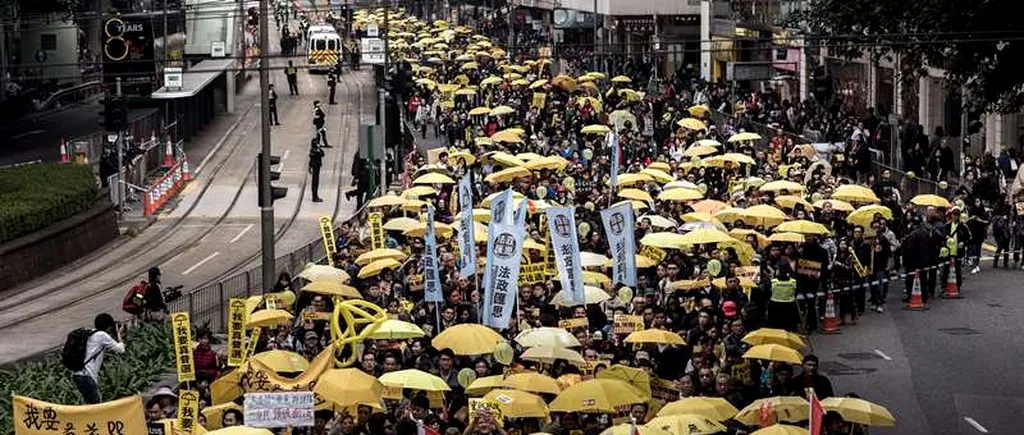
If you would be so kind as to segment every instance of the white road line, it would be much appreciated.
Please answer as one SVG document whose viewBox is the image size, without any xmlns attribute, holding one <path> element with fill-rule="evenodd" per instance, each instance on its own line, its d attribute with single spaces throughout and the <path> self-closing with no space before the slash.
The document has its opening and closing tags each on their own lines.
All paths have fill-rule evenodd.
<svg viewBox="0 0 1024 435">
<path fill-rule="evenodd" d="M 963 417 L 963 419 L 977 430 L 982 433 L 986 433 L 990 432 L 987 429 L 974 419 L 970 417 Z"/>
<path fill-rule="evenodd" d="M 284 150 L 286 151 L 282 154 L 278 167 L 278 172 L 284 173 L 284 167 L 287 159 L 290 154 L 290 150 Z"/>
<path fill-rule="evenodd" d="M 887 361 L 892 361 L 892 358 L 890 357 L 879 349 L 875 349 L 874 352 L 877 355 Z"/>
<path fill-rule="evenodd" d="M 239 240 L 242 237 L 249 231 L 254 227 L 254 224 L 250 224 L 243 229 L 242 229 L 240 233 L 236 235 L 233 239 L 230 240 L 229 244 L 232 244 Z"/>
<path fill-rule="evenodd" d="M 214 258 L 219 255 L 219 251 L 218 251 L 211 254 L 183 272 L 182 275 L 187 275 L 210 260 Z"/>
</svg>

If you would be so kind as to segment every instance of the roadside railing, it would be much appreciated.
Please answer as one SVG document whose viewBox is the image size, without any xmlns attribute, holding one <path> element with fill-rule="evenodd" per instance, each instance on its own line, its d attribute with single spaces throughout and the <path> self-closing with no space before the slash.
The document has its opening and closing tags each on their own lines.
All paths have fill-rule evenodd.
<svg viewBox="0 0 1024 435">
<path fill-rule="evenodd" d="M 99 98 L 103 93 L 103 85 L 102 81 L 96 80 L 83 83 L 57 91 L 52 94 L 46 99 L 39 102 L 34 105 L 35 113 L 29 116 L 34 121 L 63 109 L 69 107 L 82 103 L 87 103 Z"/>
</svg>

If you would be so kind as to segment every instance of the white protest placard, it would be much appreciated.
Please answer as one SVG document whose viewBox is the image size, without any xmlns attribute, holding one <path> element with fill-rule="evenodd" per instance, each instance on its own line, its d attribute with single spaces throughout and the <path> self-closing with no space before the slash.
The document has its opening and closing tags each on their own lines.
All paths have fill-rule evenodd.
<svg viewBox="0 0 1024 435">
<path fill-rule="evenodd" d="M 361 48 L 360 52 L 361 56 L 361 63 L 368 64 L 385 64 L 385 52 L 383 39 L 379 38 L 361 38 Z"/>
<path fill-rule="evenodd" d="M 272 393 L 245 393 L 244 419 L 246 426 L 264 428 L 287 427 L 309 427 L 314 425 L 314 408 L 315 400 L 312 392 L 276 392 Z"/>
</svg>

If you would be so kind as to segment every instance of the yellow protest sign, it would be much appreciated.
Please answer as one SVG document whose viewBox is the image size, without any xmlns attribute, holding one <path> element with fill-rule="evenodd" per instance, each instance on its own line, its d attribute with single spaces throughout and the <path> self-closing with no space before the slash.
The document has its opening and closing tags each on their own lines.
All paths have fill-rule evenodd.
<svg viewBox="0 0 1024 435">
<path fill-rule="evenodd" d="M 247 312 L 246 307 L 246 300 L 239 298 L 231 298 L 228 307 L 228 335 L 227 339 L 228 359 L 228 366 L 236 367 L 242 364 L 244 356 L 245 344 L 245 325 Z"/>
<path fill-rule="evenodd" d="M 424 278 L 422 274 L 412 274 L 407 276 L 407 287 L 409 291 L 422 291 L 425 287 L 425 283 Z"/>
<path fill-rule="evenodd" d="M 23 435 L 84 434 L 111 434 L 130 435 L 147 433 L 142 396 L 137 395 L 99 404 L 78 406 L 58 405 L 26 397 L 15 395 L 12 400 L 14 435 Z"/>
<path fill-rule="evenodd" d="M 627 334 L 644 329 L 644 321 L 642 316 L 634 315 L 616 314 L 613 318 L 613 332 L 616 334 Z"/>
<path fill-rule="evenodd" d="M 470 417 L 471 421 L 479 412 L 489 412 L 499 427 L 503 427 L 504 420 L 503 415 L 497 403 L 491 402 L 478 398 L 469 398 Z"/>
<path fill-rule="evenodd" d="M 569 330 L 576 328 L 585 328 L 589 327 L 589 320 L 585 317 L 580 318 L 576 318 L 561 320 L 559 322 L 559 327 L 564 329 Z"/>
<path fill-rule="evenodd" d="M 192 340 L 189 314 L 186 312 L 179 312 L 171 315 L 171 319 L 174 342 L 175 358 L 177 370 L 178 382 L 183 382 L 195 381 L 195 368 L 193 363 Z"/>
<path fill-rule="evenodd" d="M 384 244 L 385 238 L 383 226 L 383 217 L 381 213 L 377 212 L 373 212 L 368 215 L 368 222 L 370 230 L 371 243 L 372 249 L 377 249 L 384 248 Z"/>
<path fill-rule="evenodd" d="M 178 409 L 177 424 L 181 431 L 189 434 L 196 432 L 199 401 L 199 397 L 197 392 L 192 390 L 180 390 L 178 395 L 179 401 Z"/>
<path fill-rule="evenodd" d="M 336 244 L 336 239 L 333 232 L 333 224 L 331 218 L 328 216 L 323 216 L 319 218 L 320 230 L 320 234 L 324 245 L 328 263 L 330 266 L 334 266 L 334 255 L 337 251 Z"/>
<path fill-rule="evenodd" d="M 383 384 L 382 395 L 381 397 L 384 399 L 395 400 L 399 400 L 403 398 L 402 388 L 401 385 Z"/>
<path fill-rule="evenodd" d="M 261 327 L 257 327 L 252 329 L 246 351 L 243 356 L 243 362 L 253 355 L 261 333 Z"/>
<path fill-rule="evenodd" d="M 531 285 L 544 282 L 546 279 L 545 273 L 546 265 L 545 263 L 540 263 L 524 262 L 521 267 L 518 284 L 521 286 L 524 285 Z"/>
<path fill-rule="evenodd" d="M 338 347 L 333 344 L 328 346 L 316 356 L 303 373 L 294 378 L 288 378 L 280 376 L 273 370 L 257 360 L 249 360 L 243 367 L 242 385 L 246 387 L 246 392 L 270 392 L 311 391 L 317 379 L 328 369 L 333 367 L 333 356 Z"/>
<path fill-rule="evenodd" d="M 644 256 L 653 260 L 657 264 L 662 262 L 667 256 L 667 252 L 660 248 L 654 246 L 644 245 L 640 251 L 640 255 Z"/>
<path fill-rule="evenodd" d="M 656 378 L 651 380 L 650 385 L 652 393 L 652 398 L 663 403 L 671 402 L 679 399 L 680 390 L 676 386 L 674 382 L 664 379 Z"/>
<path fill-rule="evenodd" d="M 535 92 L 533 95 L 531 106 L 537 108 L 541 109 L 546 106 L 546 102 L 547 94 L 545 93 Z"/>
</svg>

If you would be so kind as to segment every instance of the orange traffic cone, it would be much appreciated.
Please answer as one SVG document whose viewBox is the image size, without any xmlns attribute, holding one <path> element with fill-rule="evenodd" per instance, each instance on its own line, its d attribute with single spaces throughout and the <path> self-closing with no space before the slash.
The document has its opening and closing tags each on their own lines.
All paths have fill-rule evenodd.
<svg viewBox="0 0 1024 435">
<path fill-rule="evenodd" d="M 66 139 L 62 138 L 60 145 L 60 163 L 68 163 L 71 161 L 70 156 L 68 152 L 68 148 Z"/>
<path fill-rule="evenodd" d="M 169 139 L 166 144 L 164 157 L 162 167 L 167 168 L 174 166 L 175 162 L 175 159 L 171 141 Z"/>
<path fill-rule="evenodd" d="M 921 285 L 920 271 L 915 271 L 910 297 L 907 306 L 903 309 L 910 310 L 918 310 L 916 311 L 926 310 L 927 308 L 923 300 Z"/>
<path fill-rule="evenodd" d="M 957 266 L 955 260 L 951 258 L 946 278 L 946 282 L 944 292 L 941 296 L 943 298 L 962 298 L 956 278 L 957 272 Z"/>
<path fill-rule="evenodd" d="M 839 334 L 840 332 L 838 324 L 838 320 L 836 315 L 834 297 L 833 299 L 833 294 L 830 290 L 826 296 L 824 319 L 822 325 L 820 332 L 826 334 Z"/>
</svg>

